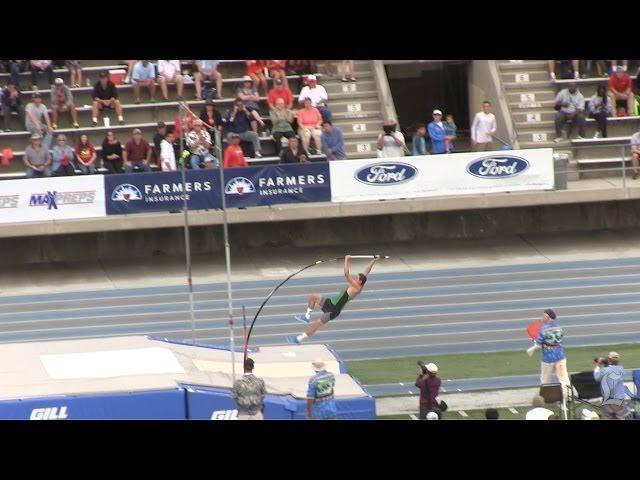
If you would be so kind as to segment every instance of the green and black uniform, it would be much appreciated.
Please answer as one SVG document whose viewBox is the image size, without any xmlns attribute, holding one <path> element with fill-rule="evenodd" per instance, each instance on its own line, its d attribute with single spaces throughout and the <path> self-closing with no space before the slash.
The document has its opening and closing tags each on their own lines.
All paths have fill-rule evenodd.
<svg viewBox="0 0 640 480">
<path fill-rule="evenodd" d="M 329 317 L 327 321 L 335 319 L 341 312 L 341 311 L 350 299 L 347 293 L 347 288 L 341 292 L 333 297 L 324 299 L 321 309 L 323 313 L 328 313 Z"/>
</svg>

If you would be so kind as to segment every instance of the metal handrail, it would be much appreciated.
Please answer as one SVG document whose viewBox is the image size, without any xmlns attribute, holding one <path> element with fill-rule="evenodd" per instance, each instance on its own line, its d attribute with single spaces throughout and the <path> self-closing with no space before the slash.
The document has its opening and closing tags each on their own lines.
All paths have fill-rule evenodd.
<svg viewBox="0 0 640 480">
<path fill-rule="evenodd" d="M 503 119 L 505 119 L 505 126 L 510 137 L 508 143 L 518 150 L 519 147 L 517 127 L 513 119 L 513 115 L 506 98 L 506 92 L 499 74 L 496 60 L 489 60 L 488 65 L 490 74 L 494 83 L 497 87 L 498 93 L 498 99 L 499 107 L 501 111 Z M 507 144 L 507 142 L 502 142 L 503 144 Z"/>
</svg>

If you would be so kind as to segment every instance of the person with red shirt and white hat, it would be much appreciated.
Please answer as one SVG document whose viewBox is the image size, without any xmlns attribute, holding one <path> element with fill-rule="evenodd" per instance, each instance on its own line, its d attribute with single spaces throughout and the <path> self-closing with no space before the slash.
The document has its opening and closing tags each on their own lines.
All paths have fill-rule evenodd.
<svg viewBox="0 0 640 480">
<path fill-rule="evenodd" d="M 419 371 L 418 377 L 414 385 L 420 389 L 419 418 L 421 420 L 428 419 L 428 415 L 435 412 L 436 415 L 439 415 L 441 411 L 440 402 L 438 398 L 439 391 L 441 384 L 441 379 L 437 376 L 438 368 L 436 364 L 432 363 L 425 364 L 418 361 Z"/>
<path fill-rule="evenodd" d="M 223 162 L 225 168 L 242 167 L 248 166 L 241 147 L 240 146 L 240 135 L 236 133 L 232 133 L 230 137 L 231 143 L 226 149 L 224 155 L 224 164 Z"/>
</svg>

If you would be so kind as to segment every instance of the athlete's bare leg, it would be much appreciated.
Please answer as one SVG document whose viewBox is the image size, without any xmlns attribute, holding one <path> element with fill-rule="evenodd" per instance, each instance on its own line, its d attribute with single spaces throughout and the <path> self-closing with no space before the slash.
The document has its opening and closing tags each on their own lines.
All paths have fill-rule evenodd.
<svg viewBox="0 0 640 480">
<path fill-rule="evenodd" d="M 320 304 L 321 298 L 322 298 L 320 294 L 313 294 L 309 297 L 308 306 L 309 311 L 313 311 L 316 305 Z"/>
<path fill-rule="evenodd" d="M 311 323 L 305 332 L 306 336 L 309 337 L 313 336 L 317 331 L 325 322 L 322 321 L 322 317 L 318 319 Z M 329 313 L 325 313 L 323 316 L 324 318 L 325 314 L 328 318 Z"/>
</svg>

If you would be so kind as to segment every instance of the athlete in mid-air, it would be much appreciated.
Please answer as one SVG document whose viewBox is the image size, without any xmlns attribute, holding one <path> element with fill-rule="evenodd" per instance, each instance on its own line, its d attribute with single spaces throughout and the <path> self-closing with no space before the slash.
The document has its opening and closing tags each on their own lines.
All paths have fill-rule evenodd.
<svg viewBox="0 0 640 480">
<path fill-rule="evenodd" d="M 367 277 L 376 261 L 380 259 L 380 255 L 376 255 L 367 265 L 363 273 L 359 273 L 358 276 L 351 276 L 349 268 L 351 256 L 346 254 L 344 265 L 344 274 L 348 282 L 348 286 L 342 291 L 332 298 L 324 298 L 319 294 L 312 294 L 309 298 L 306 314 L 294 317 L 299 321 L 310 324 L 306 331 L 298 336 L 292 335 L 287 337 L 287 342 L 298 344 L 307 338 L 313 336 L 320 327 L 330 321 L 338 317 L 345 305 L 360 294 L 367 280 Z M 316 305 L 320 305 L 323 313 L 320 318 L 310 323 L 310 315 Z"/>
</svg>

